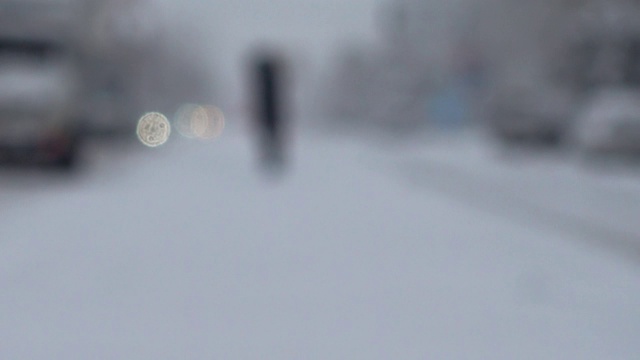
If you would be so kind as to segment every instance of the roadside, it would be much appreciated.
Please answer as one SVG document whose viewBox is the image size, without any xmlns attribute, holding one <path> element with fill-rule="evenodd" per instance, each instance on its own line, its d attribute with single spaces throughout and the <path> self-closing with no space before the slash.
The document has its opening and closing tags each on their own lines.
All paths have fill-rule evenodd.
<svg viewBox="0 0 640 360">
<path fill-rule="evenodd" d="M 457 201 L 480 210 L 496 214 L 511 221 L 529 226 L 554 230 L 576 239 L 586 241 L 630 257 L 640 260 L 640 223 L 636 220 L 640 210 L 640 169 L 627 166 L 595 167 L 580 161 L 565 153 L 555 153 L 502 149 L 497 148 L 487 139 L 477 134 L 466 134 L 458 137 L 452 136 L 420 144 L 414 143 L 391 153 L 392 165 L 407 183 L 439 192 Z"/>
</svg>

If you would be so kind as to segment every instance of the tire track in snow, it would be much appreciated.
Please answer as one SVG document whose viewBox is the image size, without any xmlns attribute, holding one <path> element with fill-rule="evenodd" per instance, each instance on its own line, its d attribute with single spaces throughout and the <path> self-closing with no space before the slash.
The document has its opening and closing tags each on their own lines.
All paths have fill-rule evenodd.
<svg viewBox="0 0 640 360">
<path fill-rule="evenodd" d="M 450 164 L 434 161 L 421 160 L 421 161 L 404 162 L 399 168 L 411 184 L 420 187 L 425 187 L 445 195 L 455 200 L 483 211 L 492 213 L 522 224 L 530 226 L 541 227 L 566 234 L 577 240 L 584 240 L 592 244 L 608 249 L 631 259 L 635 262 L 640 261 L 640 232 L 627 229 L 623 229 L 602 222 L 545 205 L 538 199 L 533 198 L 522 191 L 517 192 L 472 171 L 459 168 Z"/>
</svg>

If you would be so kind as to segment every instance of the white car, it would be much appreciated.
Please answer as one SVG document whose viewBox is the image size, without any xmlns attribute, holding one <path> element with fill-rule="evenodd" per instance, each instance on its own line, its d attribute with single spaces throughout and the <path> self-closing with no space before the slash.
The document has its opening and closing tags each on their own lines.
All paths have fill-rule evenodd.
<svg viewBox="0 0 640 360">
<path fill-rule="evenodd" d="M 615 154 L 635 154 L 640 155 L 640 90 L 627 88 L 611 88 L 599 91 L 589 99 L 578 113 L 575 125 L 574 140 L 579 149 L 586 154 L 598 155 Z"/>
</svg>

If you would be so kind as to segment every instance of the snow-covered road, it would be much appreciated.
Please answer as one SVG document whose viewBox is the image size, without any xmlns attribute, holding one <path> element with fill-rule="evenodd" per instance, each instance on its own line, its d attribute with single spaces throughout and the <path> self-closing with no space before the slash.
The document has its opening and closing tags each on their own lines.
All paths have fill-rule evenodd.
<svg viewBox="0 0 640 360">
<path fill-rule="evenodd" d="M 590 162 L 574 154 L 566 152 L 523 151 L 523 149 L 497 147 L 489 138 L 472 133 L 466 136 L 443 138 L 426 144 L 415 144 L 404 149 L 397 158 L 400 170 L 405 176 L 409 184 L 421 186 L 446 194 L 456 200 L 483 210 L 501 215 L 512 221 L 561 232 L 576 240 L 590 242 L 630 257 L 636 261 L 640 260 L 640 224 L 638 216 L 640 212 L 640 173 L 636 166 Z"/>
<path fill-rule="evenodd" d="M 288 175 L 279 181 L 259 176 L 247 137 L 232 129 L 216 143 L 176 141 L 162 148 L 98 156 L 84 175 L 74 179 L 2 179 L 0 201 L 0 359 L 477 359 L 635 359 L 640 351 L 640 264 L 577 238 L 581 235 L 509 218 L 457 200 L 431 186 L 411 186 L 401 170 L 424 154 L 403 161 L 350 139 L 302 135 L 295 144 L 295 159 Z M 465 163 L 459 159 L 437 156 L 448 165 Z"/>
</svg>

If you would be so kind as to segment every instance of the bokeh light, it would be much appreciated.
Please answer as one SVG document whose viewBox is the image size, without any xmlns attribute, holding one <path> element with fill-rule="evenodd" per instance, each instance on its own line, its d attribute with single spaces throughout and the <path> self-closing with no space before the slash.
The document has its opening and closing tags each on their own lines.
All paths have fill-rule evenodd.
<svg viewBox="0 0 640 360">
<path fill-rule="evenodd" d="M 225 120 L 223 112 L 215 106 L 205 105 L 185 104 L 177 111 L 174 122 L 176 128 L 180 134 L 188 138 L 196 138 L 206 140 L 217 138 L 222 134 L 225 124 Z"/>
<path fill-rule="evenodd" d="M 151 112 L 142 116 L 138 122 L 137 131 L 137 135 L 140 141 L 145 145 L 151 147 L 156 147 L 165 143 L 169 138 L 171 131 L 171 126 L 167 118 L 163 114 L 156 112 Z"/>
</svg>

